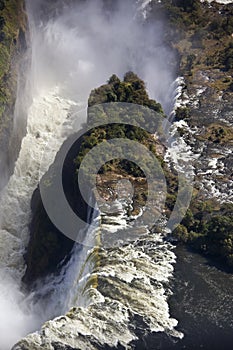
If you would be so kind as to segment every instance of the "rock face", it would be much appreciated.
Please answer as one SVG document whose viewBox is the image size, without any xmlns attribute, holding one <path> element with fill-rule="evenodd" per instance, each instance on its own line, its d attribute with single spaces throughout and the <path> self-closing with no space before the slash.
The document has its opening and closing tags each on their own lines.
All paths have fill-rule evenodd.
<svg viewBox="0 0 233 350">
<path fill-rule="evenodd" d="M 42 200 L 39 185 L 33 195 L 31 200 L 32 218 L 30 225 L 30 240 L 25 255 L 25 261 L 27 266 L 23 280 L 23 281 L 27 287 L 31 287 L 36 280 L 44 277 L 51 273 L 59 273 L 59 265 L 62 261 L 64 265 L 70 257 L 70 253 L 74 245 L 74 241 L 70 239 L 57 229 L 55 225 L 51 221 L 46 211 Z M 89 207 L 83 199 L 80 193 L 79 188 L 75 185 L 74 180 L 75 168 L 74 159 L 79 151 L 80 145 L 80 140 L 77 140 L 68 153 L 63 166 L 63 186 L 67 199 L 75 213 L 86 223 L 90 220 L 91 215 Z M 57 176 L 60 165 L 60 155 L 66 147 L 67 140 L 60 149 L 53 164 L 41 180 L 43 182 L 50 182 Z M 80 230 L 84 229 L 84 226 L 76 228 Z M 79 139 L 78 134 L 76 139 Z"/>
<path fill-rule="evenodd" d="M 26 125 L 22 125 L 22 132 L 18 131 L 19 137 L 13 140 L 12 135 L 14 111 L 17 91 L 17 87 L 23 89 L 25 84 L 25 78 L 21 71 L 26 69 L 27 61 L 26 53 L 27 45 L 26 32 L 27 34 L 27 18 L 24 6 L 25 6 L 24 0 L 12 0 L 6 1 L 2 0 L 0 3 L 0 81 L 1 79 L 0 88 L 0 149 L 5 151 L 4 152 L 0 151 L 0 166 L 3 177 L 8 177 L 13 168 L 13 163 L 16 158 L 19 151 L 22 135 Z M 3 182 L 0 186 L 4 186 Z"/>
</svg>

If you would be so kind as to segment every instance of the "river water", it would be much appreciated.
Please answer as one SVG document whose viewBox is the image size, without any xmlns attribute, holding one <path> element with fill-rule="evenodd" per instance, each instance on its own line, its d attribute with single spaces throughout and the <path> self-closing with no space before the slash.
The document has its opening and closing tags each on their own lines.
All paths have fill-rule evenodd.
<svg viewBox="0 0 233 350">
<path fill-rule="evenodd" d="M 174 339 L 168 337 L 163 334 L 151 334 L 135 346 L 137 350 L 150 349 L 177 350 L 181 349 L 196 350 L 194 349 L 215 350 L 224 349 L 228 350 L 232 349 L 233 335 L 233 275 L 224 270 L 221 265 L 213 265 L 210 260 L 182 246 L 178 246 L 174 251 L 177 258 L 173 276 L 172 286 L 173 294 L 169 299 L 170 311 L 171 315 L 176 317 L 179 323 L 179 330 L 183 332 L 184 336 L 182 339 Z"/>
</svg>

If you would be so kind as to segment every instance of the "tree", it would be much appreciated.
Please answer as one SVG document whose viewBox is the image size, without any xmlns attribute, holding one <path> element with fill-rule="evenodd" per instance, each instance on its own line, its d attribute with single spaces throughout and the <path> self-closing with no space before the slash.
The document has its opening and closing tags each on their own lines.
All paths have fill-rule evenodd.
<svg viewBox="0 0 233 350">
<path fill-rule="evenodd" d="M 208 224 L 207 233 L 207 234 L 210 239 L 217 240 L 223 240 L 229 236 L 233 231 L 233 222 L 231 218 L 227 216 L 215 215 L 217 216 L 212 217 Z"/>
<path fill-rule="evenodd" d="M 184 225 L 180 224 L 175 228 L 175 230 L 173 232 L 173 236 L 177 238 L 178 239 L 183 242 L 187 242 L 187 241 L 189 237 L 188 231 L 186 227 Z"/>
</svg>

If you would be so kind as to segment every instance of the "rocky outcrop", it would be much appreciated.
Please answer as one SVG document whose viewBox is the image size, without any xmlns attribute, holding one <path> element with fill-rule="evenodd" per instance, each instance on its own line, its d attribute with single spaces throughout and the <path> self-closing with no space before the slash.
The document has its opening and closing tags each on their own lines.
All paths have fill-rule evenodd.
<svg viewBox="0 0 233 350">
<path fill-rule="evenodd" d="M 25 128 L 25 123 L 22 127 L 22 132 L 18 132 L 19 137 L 12 136 L 15 101 L 16 103 L 17 87 L 23 90 L 25 83 L 25 77 L 22 73 L 23 69 L 25 73 L 26 59 L 27 37 L 27 18 L 25 10 L 25 4 L 23 0 L 12 0 L 6 1 L 2 0 L 0 3 L 0 83 L 0 149 L 5 151 L 0 151 L 0 168 L 3 173 L 1 178 L 7 178 L 13 169 L 13 163 L 16 158 L 19 151 L 21 139 Z M 1 182 L 1 187 L 5 184 Z"/>
</svg>

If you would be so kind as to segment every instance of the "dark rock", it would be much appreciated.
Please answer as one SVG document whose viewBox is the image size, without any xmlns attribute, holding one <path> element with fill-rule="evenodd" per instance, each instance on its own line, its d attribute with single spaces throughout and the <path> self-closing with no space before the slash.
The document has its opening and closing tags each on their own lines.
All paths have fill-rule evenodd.
<svg viewBox="0 0 233 350">
<path fill-rule="evenodd" d="M 30 229 L 30 240 L 24 257 L 27 266 L 23 281 L 27 287 L 31 287 L 36 280 L 44 277 L 51 273 L 59 273 L 61 266 L 67 262 L 70 257 L 70 253 L 74 245 L 74 241 L 68 238 L 64 233 L 60 232 L 50 219 L 45 209 L 41 196 L 39 186 L 34 192 L 31 200 L 32 218 L 29 229 Z M 73 210 L 83 221 L 83 225 L 77 228 L 79 230 L 83 230 L 85 227 L 85 222 L 88 222 L 90 214 L 90 209 L 82 197 L 78 187 L 75 185 L 74 178 L 75 171 L 74 158 L 78 154 L 81 140 L 79 138 L 80 133 L 72 137 L 76 140 L 67 155 L 63 167 L 63 184 L 64 192 L 70 205 Z M 40 181 L 49 181 L 56 176 L 60 167 L 60 154 L 66 146 L 67 140 L 63 145 L 57 155 L 55 161 Z"/>
<path fill-rule="evenodd" d="M 80 348 L 74 348 L 68 345 L 65 345 L 61 343 L 57 342 L 53 342 L 52 345 L 54 349 L 55 350 L 80 350 Z"/>
</svg>

